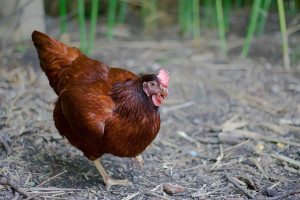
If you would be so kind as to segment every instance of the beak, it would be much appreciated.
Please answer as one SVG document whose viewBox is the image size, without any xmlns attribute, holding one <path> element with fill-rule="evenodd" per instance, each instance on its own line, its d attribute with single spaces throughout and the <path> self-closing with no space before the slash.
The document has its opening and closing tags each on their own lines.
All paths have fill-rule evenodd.
<svg viewBox="0 0 300 200">
<path fill-rule="evenodd" d="M 163 97 L 168 97 L 169 93 L 168 94 L 168 89 L 164 87 L 163 86 L 159 92 L 159 94 L 165 96 Z"/>
</svg>

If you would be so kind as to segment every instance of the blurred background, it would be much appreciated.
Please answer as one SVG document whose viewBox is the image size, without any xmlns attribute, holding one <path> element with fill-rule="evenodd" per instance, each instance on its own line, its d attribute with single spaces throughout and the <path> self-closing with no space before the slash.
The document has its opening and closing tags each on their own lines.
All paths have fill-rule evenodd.
<svg viewBox="0 0 300 200">
<path fill-rule="evenodd" d="M 76 1 L 60 0 L 27 0 L 23 1 L 13 0 L 3 0 L 0 12 L 0 25 L 1 51 L 8 52 L 13 50 L 24 51 L 29 48 L 28 43 L 32 30 L 39 30 L 59 39 L 66 43 L 79 47 L 84 52 L 90 55 L 99 49 L 94 50 L 100 39 L 125 41 L 132 40 L 132 35 L 136 39 L 161 41 L 166 40 L 190 42 L 194 48 L 204 46 L 227 55 L 238 56 L 244 58 L 248 56 L 265 57 L 272 63 L 283 62 L 285 68 L 289 69 L 291 65 L 297 65 L 300 59 L 299 34 L 300 25 L 299 24 L 300 18 L 299 14 L 300 2 L 296 0 L 257 0 L 253 1 L 247 0 L 166 0 L 162 1 L 152 0 L 80 0 Z"/>
<path fill-rule="evenodd" d="M 285 199 L 299 199 L 300 157 L 300 0 L 73 0 L 0 0 L 0 180 L 8 178 L 30 194 L 45 199 L 219 199 Z M 59 135 L 54 125 L 52 115 L 56 97 L 40 67 L 38 57 L 31 40 L 32 30 L 38 30 L 70 46 L 76 47 L 92 58 L 99 60 L 111 67 L 125 68 L 137 74 L 156 73 L 162 67 L 170 72 L 169 96 L 160 107 L 161 117 L 161 130 L 153 143 L 143 154 L 145 165 L 141 173 L 130 165 L 130 160 L 104 155 L 101 160 L 106 170 L 119 179 L 127 178 L 134 183 L 132 187 L 114 188 L 110 191 L 106 191 L 99 174 L 94 166 L 82 154 Z M 176 183 L 185 188 L 183 192 L 173 197 L 162 189 L 163 183 Z M 17 194 L 0 185 L 0 199 L 18 199 Z M 240 190 L 232 182 L 245 189 Z"/>
</svg>

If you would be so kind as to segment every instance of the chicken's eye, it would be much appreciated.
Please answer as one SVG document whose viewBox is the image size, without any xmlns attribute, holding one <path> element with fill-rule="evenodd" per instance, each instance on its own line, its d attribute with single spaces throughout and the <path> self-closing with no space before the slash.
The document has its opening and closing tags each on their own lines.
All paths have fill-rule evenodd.
<svg viewBox="0 0 300 200">
<path fill-rule="evenodd" d="M 151 82 L 151 86 L 156 86 L 156 82 Z"/>
</svg>

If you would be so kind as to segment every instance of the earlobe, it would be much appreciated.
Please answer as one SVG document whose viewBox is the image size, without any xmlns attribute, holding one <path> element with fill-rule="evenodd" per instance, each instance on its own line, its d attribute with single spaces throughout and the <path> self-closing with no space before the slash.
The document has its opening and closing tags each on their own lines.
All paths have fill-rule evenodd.
<svg viewBox="0 0 300 200">
<path fill-rule="evenodd" d="M 144 81 L 143 85 L 143 89 L 147 96 L 149 97 L 150 96 L 149 91 L 149 87 L 146 81 L 145 83 Z"/>
</svg>

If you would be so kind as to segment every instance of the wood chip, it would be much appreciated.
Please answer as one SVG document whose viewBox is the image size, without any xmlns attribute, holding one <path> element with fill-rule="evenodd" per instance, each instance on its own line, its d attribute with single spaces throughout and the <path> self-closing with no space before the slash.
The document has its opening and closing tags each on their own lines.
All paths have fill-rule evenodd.
<svg viewBox="0 0 300 200">
<path fill-rule="evenodd" d="M 181 186 L 177 184 L 169 183 L 165 183 L 163 186 L 163 190 L 167 193 L 172 195 L 173 194 L 179 193 L 182 192 L 184 188 Z"/>
</svg>

